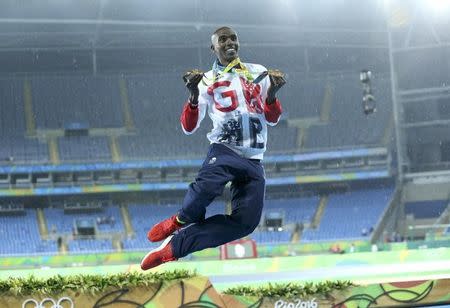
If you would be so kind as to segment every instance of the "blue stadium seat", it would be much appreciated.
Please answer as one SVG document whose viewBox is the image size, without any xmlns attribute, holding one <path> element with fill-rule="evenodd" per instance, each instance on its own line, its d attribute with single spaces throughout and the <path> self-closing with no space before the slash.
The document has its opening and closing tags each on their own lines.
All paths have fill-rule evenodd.
<svg viewBox="0 0 450 308">
<path fill-rule="evenodd" d="M 318 150 L 322 149 L 364 145 L 369 146 L 376 146 L 382 144 L 382 138 L 389 123 L 392 119 L 392 105 L 390 97 L 390 86 L 389 79 L 380 79 L 374 82 L 374 92 L 377 103 L 377 112 L 367 116 L 363 114 L 362 105 L 362 92 L 361 87 L 357 79 L 345 79 L 335 79 L 332 84 L 333 93 L 332 97 L 330 118 L 329 123 L 324 123 L 312 126 L 308 129 L 305 146 L 309 150 Z"/>
<path fill-rule="evenodd" d="M 72 240 L 68 242 L 68 249 L 70 253 L 85 253 L 106 252 L 110 252 L 114 251 L 111 240 L 101 239 L 75 239 L 77 240 Z"/>
<path fill-rule="evenodd" d="M 290 242 L 292 234 L 288 231 L 282 230 L 284 231 L 256 231 L 251 234 L 250 237 L 255 240 L 258 244 L 277 243 L 285 243 Z"/>
<path fill-rule="evenodd" d="M 0 240 L 2 244 L 0 246 L 0 255 L 18 255 L 23 254 L 27 255 L 52 253 L 54 254 L 58 252 L 56 241 L 46 240 L 41 240 L 38 225 L 36 211 L 33 209 L 25 209 L 24 215 L 0 215 Z"/>
<path fill-rule="evenodd" d="M 7 79 L 0 79 L 0 100 L 2 111 L 0 115 L 0 136 L 23 136 L 25 132 L 25 117 L 23 93 L 24 91 L 24 80 L 17 78 L 9 78 Z"/>
<path fill-rule="evenodd" d="M 23 136 L 5 136 L 1 137 L 0 158 L 0 163 L 7 164 L 45 164 L 49 162 L 48 146 L 37 139 L 27 138 Z"/>
<path fill-rule="evenodd" d="M 330 196 L 321 220 L 317 230 L 307 229 L 303 232 L 302 241 L 307 242 L 327 240 L 339 240 L 343 239 L 348 240 L 362 239 L 367 238 L 368 234 L 364 236 L 362 231 L 365 229 L 368 233 L 370 229 L 375 227 L 384 210 L 388 205 L 393 193 L 393 189 L 388 188 L 384 189 L 378 189 L 355 191 L 343 194 L 334 194 Z"/>
<path fill-rule="evenodd" d="M 106 137 L 96 136 L 70 136 L 68 137 L 62 137 L 58 138 L 59 152 L 59 156 L 61 161 L 65 162 L 82 161 L 80 162 L 87 161 L 93 162 L 96 161 L 111 161 L 111 153 L 108 140 Z"/>
<path fill-rule="evenodd" d="M 44 213 L 46 218 L 48 230 L 52 230 L 55 226 L 57 233 L 72 234 L 73 232 L 74 223 L 75 219 L 91 218 L 95 219 L 105 217 L 114 217 L 114 223 L 103 223 L 97 224 L 98 231 L 101 233 L 109 233 L 114 232 L 121 233 L 125 231 L 123 224 L 119 207 L 117 206 L 106 206 L 108 207 L 103 207 L 101 211 L 86 213 L 64 213 L 64 209 L 59 207 L 55 208 L 44 208 Z"/>
<path fill-rule="evenodd" d="M 121 96 L 119 85 L 119 80 L 117 76 L 101 76 L 95 77 L 91 75 L 72 75 L 68 76 L 41 76 L 31 78 L 32 93 L 34 110 L 36 117 L 36 124 L 38 128 L 53 129 L 62 128 L 67 124 L 75 122 L 88 123 L 91 128 L 96 128 L 119 127 L 123 126 Z"/>
<path fill-rule="evenodd" d="M 281 211 L 286 215 L 284 220 L 285 224 L 298 223 L 310 223 L 316 211 L 319 204 L 319 197 L 312 197 L 308 198 L 291 198 L 272 200 L 265 200 L 264 214 L 273 210 Z"/>
<path fill-rule="evenodd" d="M 437 200 L 433 201 L 425 201 L 409 202 L 405 203 L 405 215 L 413 215 L 415 219 L 427 219 L 438 218 L 444 211 L 448 205 L 448 200 Z"/>
</svg>

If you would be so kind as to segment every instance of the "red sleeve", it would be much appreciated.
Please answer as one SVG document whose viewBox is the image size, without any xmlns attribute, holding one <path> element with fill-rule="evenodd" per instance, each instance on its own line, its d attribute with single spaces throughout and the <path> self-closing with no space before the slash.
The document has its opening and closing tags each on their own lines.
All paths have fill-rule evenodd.
<svg viewBox="0 0 450 308">
<path fill-rule="evenodd" d="M 190 102 L 186 102 L 183 108 L 182 115 L 181 113 L 180 121 L 183 127 L 186 132 L 191 132 L 195 129 L 196 125 L 197 125 L 199 112 L 198 111 L 198 106 L 194 108 L 193 109 L 189 103 Z"/>
<path fill-rule="evenodd" d="M 264 112 L 266 120 L 271 123 L 277 123 L 282 112 L 282 109 L 280 101 L 277 99 L 274 100 L 276 101 L 271 104 L 264 104 Z"/>
</svg>

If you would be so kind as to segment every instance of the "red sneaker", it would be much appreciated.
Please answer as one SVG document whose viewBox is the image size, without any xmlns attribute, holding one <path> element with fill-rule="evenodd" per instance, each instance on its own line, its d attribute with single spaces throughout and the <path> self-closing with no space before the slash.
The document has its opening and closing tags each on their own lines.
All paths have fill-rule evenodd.
<svg viewBox="0 0 450 308">
<path fill-rule="evenodd" d="M 166 238 L 177 230 L 181 228 L 183 225 L 178 222 L 176 218 L 177 216 L 175 215 L 153 226 L 151 230 L 148 232 L 147 236 L 150 242 L 158 242 L 165 239 Z"/>
<path fill-rule="evenodd" d="M 170 242 L 173 236 L 173 235 L 167 238 L 159 247 L 150 251 L 142 260 L 140 265 L 142 270 L 147 270 L 153 268 L 162 264 L 166 262 L 177 260 L 173 255 L 172 246 Z"/>
</svg>

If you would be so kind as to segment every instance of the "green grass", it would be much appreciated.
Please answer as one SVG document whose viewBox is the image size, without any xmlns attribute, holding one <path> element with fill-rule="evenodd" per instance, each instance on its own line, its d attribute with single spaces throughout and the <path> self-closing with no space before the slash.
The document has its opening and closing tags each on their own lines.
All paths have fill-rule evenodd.
<svg viewBox="0 0 450 308">
<path fill-rule="evenodd" d="M 306 297 L 314 295 L 319 295 L 323 296 L 337 290 L 344 290 L 356 285 L 349 281 L 327 281 L 323 282 L 319 282 L 313 283 L 311 282 L 303 284 L 291 283 L 281 283 L 273 284 L 269 283 L 268 285 L 259 287 L 239 286 L 227 289 L 223 293 L 232 295 L 245 296 L 267 297 L 272 298 L 284 298 L 289 299 Z"/>
<path fill-rule="evenodd" d="M 180 270 L 167 272 L 149 273 L 136 272 L 122 273 L 107 275 L 79 275 L 67 276 L 57 275 L 44 279 L 33 276 L 23 277 L 14 277 L 7 279 L 0 280 L 0 294 L 3 296 L 26 296 L 34 294 L 49 295 L 60 294 L 66 291 L 75 291 L 84 294 L 97 294 L 102 292 L 109 288 L 113 287 L 117 288 L 128 287 L 147 286 L 154 283 L 173 280 L 190 278 L 196 276 L 196 274 L 188 271 Z"/>
<path fill-rule="evenodd" d="M 135 272 L 114 274 L 110 275 L 76 275 L 68 276 L 56 275 L 45 279 L 41 279 L 34 276 L 15 278 L 0 280 L 0 296 L 55 295 L 69 291 L 93 295 L 101 293 L 111 288 L 129 288 L 147 286 L 155 283 L 195 277 L 195 273 L 182 270 L 164 272 L 148 273 Z M 310 283 L 306 283 L 302 285 L 294 283 L 287 283 L 271 284 L 261 287 L 238 286 L 225 290 L 225 294 L 244 296 L 251 296 L 275 298 L 287 298 L 304 297 L 312 295 L 325 295 L 333 291 L 346 289 L 355 285 L 349 281 L 325 281 L 327 282 Z"/>
</svg>

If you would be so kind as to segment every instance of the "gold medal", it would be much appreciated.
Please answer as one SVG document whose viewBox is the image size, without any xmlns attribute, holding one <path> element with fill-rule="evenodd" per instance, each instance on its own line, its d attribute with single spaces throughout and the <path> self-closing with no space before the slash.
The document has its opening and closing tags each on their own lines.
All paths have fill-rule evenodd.
<svg viewBox="0 0 450 308">
<path fill-rule="evenodd" d="M 204 72 L 198 69 L 193 69 L 189 71 L 185 74 L 199 75 L 199 74 L 203 75 L 204 73 Z"/>
<path fill-rule="evenodd" d="M 200 70 L 196 69 L 192 69 L 192 70 L 186 72 L 183 76 L 184 83 L 185 82 L 187 82 L 190 76 L 200 75 L 204 76 L 204 72 Z"/>
<path fill-rule="evenodd" d="M 270 75 L 274 77 L 284 77 L 285 74 L 281 71 L 277 69 L 269 69 L 268 71 L 268 75 Z"/>
</svg>

